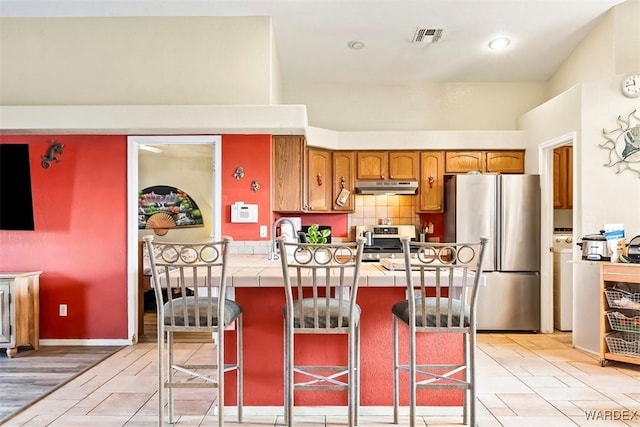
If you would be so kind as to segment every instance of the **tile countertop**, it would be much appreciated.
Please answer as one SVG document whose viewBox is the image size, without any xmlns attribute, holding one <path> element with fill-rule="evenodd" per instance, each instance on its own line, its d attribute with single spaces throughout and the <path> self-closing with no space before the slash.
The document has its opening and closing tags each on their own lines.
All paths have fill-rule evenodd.
<svg viewBox="0 0 640 427">
<path fill-rule="evenodd" d="M 233 287 L 283 287 L 283 282 L 280 260 L 269 260 L 265 255 L 235 255 L 229 258 L 228 273 Z M 362 263 L 360 270 L 360 287 L 406 287 L 405 271 L 390 271 L 377 263 L 368 263 Z"/>
</svg>

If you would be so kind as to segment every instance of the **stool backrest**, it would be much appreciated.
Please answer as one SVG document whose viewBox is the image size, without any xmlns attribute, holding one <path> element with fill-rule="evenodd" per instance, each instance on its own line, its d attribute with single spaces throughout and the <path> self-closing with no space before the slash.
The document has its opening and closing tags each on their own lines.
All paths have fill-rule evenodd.
<svg viewBox="0 0 640 427">
<path fill-rule="evenodd" d="M 298 243 L 287 241 L 285 236 L 278 239 L 279 250 L 285 288 L 286 301 L 285 316 L 296 323 L 294 327 L 320 333 L 323 332 L 334 333 L 347 330 L 356 308 L 356 302 L 364 242 L 364 238 L 360 238 L 355 242 L 350 242 L 330 244 Z"/>
<path fill-rule="evenodd" d="M 164 321 L 167 326 L 189 330 L 201 328 L 205 330 L 213 329 L 218 326 L 218 319 L 225 319 L 225 304 L 218 304 L 218 296 L 225 296 L 228 282 L 227 273 L 228 246 L 232 239 L 226 236 L 222 241 L 198 243 L 182 242 L 153 242 L 153 236 L 144 236 L 148 254 L 156 254 L 148 258 L 151 266 L 152 284 L 155 291 L 158 317 L 158 322 Z M 163 290 L 166 290 L 166 301 L 163 300 Z M 165 312 L 171 314 L 165 317 Z"/>
<path fill-rule="evenodd" d="M 465 332 L 471 327 L 475 330 L 477 298 L 482 277 L 482 267 L 488 238 L 482 237 L 479 242 L 469 243 L 451 243 L 413 242 L 408 238 L 402 238 L 404 264 L 406 276 L 409 319 L 415 318 L 415 324 L 418 328 L 436 331 Z"/>
</svg>

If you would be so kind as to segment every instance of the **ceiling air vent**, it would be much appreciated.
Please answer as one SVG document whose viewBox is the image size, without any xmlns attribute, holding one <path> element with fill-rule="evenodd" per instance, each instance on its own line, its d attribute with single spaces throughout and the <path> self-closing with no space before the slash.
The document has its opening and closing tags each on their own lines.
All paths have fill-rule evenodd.
<svg viewBox="0 0 640 427">
<path fill-rule="evenodd" d="M 441 29 L 423 28 L 417 27 L 412 41 L 415 43 L 426 43 L 430 42 L 433 43 L 437 42 L 441 38 L 443 30 Z"/>
</svg>

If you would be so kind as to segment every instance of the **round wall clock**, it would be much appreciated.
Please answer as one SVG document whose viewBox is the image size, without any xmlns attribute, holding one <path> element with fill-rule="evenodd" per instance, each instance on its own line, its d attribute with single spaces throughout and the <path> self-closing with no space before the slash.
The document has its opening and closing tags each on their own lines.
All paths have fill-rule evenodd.
<svg viewBox="0 0 640 427">
<path fill-rule="evenodd" d="M 624 76 L 622 79 L 620 88 L 623 95 L 633 98 L 640 97 L 640 71 L 635 71 L 637 72 L 632 72 Z"/>
</svg>

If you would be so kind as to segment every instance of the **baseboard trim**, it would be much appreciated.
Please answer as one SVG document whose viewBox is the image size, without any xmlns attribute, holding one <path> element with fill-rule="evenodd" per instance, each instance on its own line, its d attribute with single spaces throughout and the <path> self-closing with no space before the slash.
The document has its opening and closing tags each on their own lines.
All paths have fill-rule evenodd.
<svg viewBox="0 0 640 427">
<path fill-rule="evenodd" d="M 122 339 L 39 339 L 39 346 L 119 346 L 132 345 L 132 342 L 130 340 Z"/>
<path fill-rule="evenodd" d="M 339 416 L 347 416 L 347 406 L 294 406 L 294 412 L 295 416 L 328 416 L 332 415 Z M 418 406 L 416 409 L 416 415 L 420 416 L 439 417 L 449 417 L 462 416 L 462 407 L 450 406 Z M 250 416 L 283 416 L 283 406 L 243 406 L 243 415 Z M 392 420 L 393 414 L 393 406 L 360 406 L 359 412 L 361 416 L 388 416 Z M 233 406 L 224 407 L 225 416 L 232 417 L 237 413 L 237 407 Z M 409 410 L 408 406 L 399 406 L 399 415 L 404 417 L 409 415 Z"/>
</svg>

